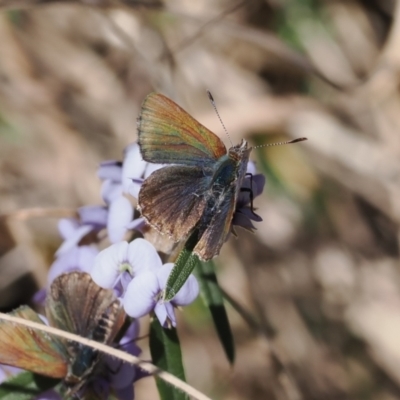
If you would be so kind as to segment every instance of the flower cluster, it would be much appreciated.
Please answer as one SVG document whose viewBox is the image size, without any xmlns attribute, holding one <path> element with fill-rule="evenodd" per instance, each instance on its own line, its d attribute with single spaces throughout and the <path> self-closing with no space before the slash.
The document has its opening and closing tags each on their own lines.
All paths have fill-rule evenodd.
<svg viewBox="0 0 400 400">
<path fill-rule="evenodd" d="M 153 310 L 161 323 L 165 328 L 170 324 L 176 326 L 174 307 L 187 305 L 194 301 L 200 291 L 196 279 L 192 274 L 175 297 L 171 302 L 162 302 L 162 295 L 169 275 L 173 267 L 173 263 L 163 264 L 155 248 L 146 240 L 139 238 L 130 243 L 124 242 L 115 244 L 104 250 L 97 256 L 91 273 L 93 280 L 101 287 L 115 289 L 122 299 L 124 308 L 127 314 L 134 318 L 140 318 Z"/>
<path fill-rule="evenodd" d="M 137 198 L 141 185 L 145 178 L 160 166 L 144 162 L 141 158 L 138 145 L 134 144 L 125 149 L 124 162 L 106 161 L 99 166 L 98 175 L 103 182 L 101 192 L 105 205 L 101 206 L 87 206 L 79 208 L 77 218 L 66 218 L 59 221 L 58 229 L 64 241 L 55 254 L 55 260 L 51 266 L 48 275 L 48 288 L 57 276 L 73 271 L 81 271 L 90 273 L 94 281 L 101 287 L 114 289 L 115 293 L 120 299 L 127 314 L 135 318 L 118 344 L 119 348 L 133 355 L 140 355 L 140 348 L 133 342 L 137 337 L 139 326 L 138 318 L 148 314 L 153 310 L 163 326 L 176 325 L 174 306 L 188 305 L 197 297 L 199 289 L 196 279 L 192 276 L 171 303 L 161 302 L 161 295 L 173 264 L 163 264 L 152 243 L 140 238 L 129 243 L 123 240 L 129 231 L 134 230 L 140 231 L 145 221 L 141 218 L 134 219 L 134 209 L 127 195 Z M 104 374 L 95 377 L 86 388 L 98 393 L 107 394 L 111 389 L 118 400 L 133 400 L 133 382 L 142 376 L 141 372 L 135 367 L 123 364 L 110 357 L 105 357 Z M 62 399 L 55 391 L 49 390 L 36 398 L 36 400 L 52 399 L 57 400 Z M 98 245 L 105 232 L 112 245 L 99 252 Z M 46 295 L 46 289 L 41 291 L 35 296 L 35 300 L 42 302 Z"/>
<path fill-rule="evenodd" d="M 59 223 L 59 230 L 64 242 L 56 253 L 56 258 L 49 271 L 48 278 L 49 285 L 58 275 L 75 270 L 91 273 L 93 279 L 101 287 L 114 290 L 123 303 L 126 313 L 133 318 L 140 318 L 153 310 L 163 326 L 176 326 L 174 307 L 190 304 L 198 295 L 198 283 L 192 275 L 171 303 L 165 303 L 160 299 L 173 264 L 163 265 L 157 251 L 151 243 L 143 239 L 137 239 L 129 243 L 123 240 L 128 231 L 141 229 L 144 225 L 143 218 L 133 219 L 134 211 L 132 204 L 126 195 L 130 195 L 137 198 L 141 185 L 145 178 L 162 166 L 144 162 L 141 158 L 138 144 L 134 143 L 125 150 L 124 162 L 106 161 L 99 166 L 98 175 L 103 182 L 101 193 L 106 206 L 87 206 L 78 210 L 79 219 L 62 219 Z M 111 246 L 99 252 L 97 245 L 99 233 L 106 230 Z"/>
<path fill-rule="evenodd" d="M 111 243 L 117 243 L 123 240 L 128 232 L 134 230 L 140 231 L 145 224 L 143 218 L 134 218 L 134 209 L 126 194 L 137 198 L 141 184 L 145 178 L 160 166 L 144 162 L 141 158 L 138 145 L 134 143 L 126 148 L 123 162 L 111 160 L 102 162 L 98 170 L 98 176 L 103 182 L 101 190 L 102 197 L 106 205 L 100 206 L 93 205 L 81 207 L 78 211 L 78 218 L 69 218 L 61 219 L 58 226 L 60 234 L 65 240 L 55 254 L 55 260 L 50 269 L 48 276 L 49 286 L 58 275 L 75 270 L 90 272 L 93 265 L 95 256 L 99 253 L 98 246 L 100 232 L 106 232 L 108 239 Z"/>
<path fill-rule="evenodd" d="M 163 264 L 154 246 L 145 239 L 139 238 L 129 242 L 124 240 L 132 230 L 141 231 L 145 224 L 143 217 L 135 218 L 135 212 L 129 196 L 137 199 L 142 182 L 153 172 L 162 166 L 144 162 L 141 158 L 139 147 L 136 143 L 131 145 L 125 150 L 123 162 L 115 161 L 105 161 L 99 166 L 98 175 L 103 182 L 101 192 L 105 205 L 99 206 L 86 206 L 79 209 L 76 218 L 61 219 L 58 228 L 64 241 L 55 254 L 55 260 L 50 268 L 48 276 L 48 288 L 56 277 L 63 273 L 79 270 L 89 273 L 97 284 L 103 288 L 112 289 L 121 302 L 127 315 L 134 319 L 118 346 L 133 355 L 138 355 L 140 350 L 134 342 L 137 336 L 139 327 L 138 319 L 150 313 L 154 313 L 164 327 L 176 326 L 175 307 L 189 305 L 199 294 L 199 286 L 195 277 L 191 275 L 171 302 L 164 302 L 162 296 L 165 289 L 168 277 L 173 267 L 172 263 Z M 111 358 L 106 358 L 107 373 L 92 380 L 89 387 L 97 393 L 107 393 L 112 390 L 117 399 L 124 400 L 133 399 L 133 382 L 140 377 L 138 370 L 128 365 L 117 365 L 118 361 Z M 255 229 L 252 221 L 262 221 L 250 206 L 252 199 L 262 193 L 265 182 L 264 176 L 256 173 L 254 164 L 250 162 L 247 167 L 251 177 L 246 176 L 242 184 L 243 191 L 239 193 L 232 224 L 251 230 Z M 54 392 L 50 391 L 38 396 L 37 400 L 61 398 Z M 99 243 L 107 237 L 110 245 L 100 252 Z M 34 298 L 43 300 L 46 294 L 45 290 Z"/>
<path fill-rule="evenodd" d="M 103 162 L 98 171 L 98 176 L 103 182 L 101 191 L 103 199 L 107 205 L 108 212 L 107 227 L 108 236 L 111 243 L 116 243 L 123 240 L 127 231 L 135 229 L 140 230 L 144 225 L 144 220 L 140 218 L 133 220 L 134 210 L 130 201 L 126 196 L 128 194 L 137 199 L 141 184 L 152 172 L 161 167 L 161 165 L 147 163 L 141 159 L 140 150 L 138 144 L 134 143 L 125 149 L 123 163 L 112 160 Z"/>
</svg>

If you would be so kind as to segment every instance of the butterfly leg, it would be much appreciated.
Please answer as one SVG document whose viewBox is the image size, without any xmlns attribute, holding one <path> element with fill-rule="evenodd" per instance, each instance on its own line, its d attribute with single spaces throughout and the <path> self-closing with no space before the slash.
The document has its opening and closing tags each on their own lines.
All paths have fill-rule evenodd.
<svg viewBox="0 0 400 400">
<path fill-rule="evenodd" d="M 250 207 L 251 211 L 254 215 L 258 217 L 258 216 L 254 211 L 253 203 L 254 197 L 253 188 L 252 190 L 253 184 L 253 174 L 251 173 L 246 173 L 245 176 L 250 176 L 250 188 L 241 188 L 240 191 L 243 192 L 247 192 L 249 193 L 250 201 Z"/>
</svg>

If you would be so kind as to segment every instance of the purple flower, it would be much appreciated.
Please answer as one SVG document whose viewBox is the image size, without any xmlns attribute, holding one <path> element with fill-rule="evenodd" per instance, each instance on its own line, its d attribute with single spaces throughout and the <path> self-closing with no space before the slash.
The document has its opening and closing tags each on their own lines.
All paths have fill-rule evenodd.
<svg viewBox="0 0 400 400">
<path fill-rule="evenodd" d="M 105 208 L 100 206 L 89 206 L 78 209 L 79 220 L 74 218 L 61 219 L 58 226 L 60 234 L 63 237 L 64 241 L 55 254 L 56 258 L 49 270 L 48 277 L 49 286 L 55 278 L 63 273 L 69 272 L 75 270 L 89 272 L 93 264 L 94 259 L 98 252 L 98 248 L 92 244 L 97 242 L 97 233 L 104 228 L 107 214 Z"/>
<path fill-rule="evenodd" d="M 94 392 L 103 395 L 103 394 L 112 392 L 118 400 L 133 400 L 134 394 L 133 384 L 136 380 L 140 379 L 143 375 L 137 367 L 130 364 L 124 363 L 120 360 L 105 354 L 103 359 L 104 367 L 102 370 L 105 374 L 97 377 L 91 382 L 91 386 Z M 139 329 L 139 325 L 138 321 L 133 321 L 118 344 L 118 348 L 134 356 L 140 356 L 141 350 L 134 341 L 138 337 Z"/>
<path fill-rule="evenodd" d="M 169 274 L 173 268 L 173 264 L 163 264 L 155 248 L 147 241 L 143 239 L 136 239 L 130 243 L 124 242 L 113 245 L 99 253 L 95 261 L 91 274 L 93 279 L 99 286 L 107 288 L 114 288 L 121 297 L 126 313 L 134 318 L 139 318 L 154 310 L 162 325 L 167 326 L 169 322 L 176 327 L 174 307 L 190 304 L 198 296 L 199 288 L 196 279 L 192 274 L 171 302 L 162 302 L 162 296 Z"/>
<path fill-rule="evenodd" d="M 123 194 L 129 194 L 137 198 L 143 178 L 148 176 L 152 172 L 161 166 L 148 163 L 142 160 L 138 144 L 134 143 L 125 149 L 123 163 L 116 161 L 106 161 L 101 164 L 98 171 L 98 176 L 103 180 L 102 191 L 102 196 L 108 207 L 108 215 L 107 226 L 109 238 L 112 243 L 116 243 L 122 240 L 128 230 L 139 230 L 145 226 L 144 220 L 140 218 L 133 220 L 134 213 L 133 206 Z"/>
<path fill-rule="evenodd" d="M 133 206 L 130 202 L 125 196 L 121 195 L 113 199 L 109 204 L 109 216 L 107 225 L 108 235 L 111 242 L 114 243 L 121 241 L 124 237 L 128 229 L 128 224 L 132 221 L 134 214 Z"/>
<path fill-rule="evenodd" d="M 248 165 L 247 172 L 252 174 L 252 177 L 246 176 L 241 185 L 241 189 L 249 189 L 240 191 L 236 204 L 236 208 L 233 216 L 232 225 L 240 226 L 250 231 L 256 229 L 251 221 L 261 222 L 262 218 L 256 214 L 251 209 L 251 204 L 250 189 L 252 190 L 253 200 L 262 193 L 265 185 L 265 176 L 261 174 L 256 174 L 255 164 L 249 161 Z"/>
<path fill-rule="evenodd" d="M 114 288 L 128 275 L 130 281 L 141 272 L 146 270 L 150 270 L 162 263 L 161 260 L 155 248 L 151 243 L 144 239 L 138 238 L 130 243 L 124 242 L 114 244 L 100 252 L 96 257 L 93 268 L 91 272 L 92 279 L 100 286 L 104 288 Z M 124 283 L 124 290 L 126 286 Z"/>
<path fill-rule="evenodd" d="M 142 372 L 134 365 L 123 363 L 119 360 L 107 355 L 105 359 L 106 366 L 105 370 L 108 371 L 107 378 L 118 399 L 123 400 L 131 400 L 134 398 L 133 387 L 134 382 L 144 376 Z M 138 337 L 139 329 L 139 325 L 138 321 L 133 321 L 120 341 L 117 348 L 135 356 L 140 356 L 141 350 L 134 341 Z"/>
<path fill-rule="evenodd" d="M 24 371 L 19 368 L 7 365 L 1 364 L 0 365 L 0 384 L 18 374 Z"/>
<path fill-rule="evenodd" d="M 163 166 L 161 164 L 157 164 L 149 163 L 143 160 L 140 151 L 139 145 L 136 142 L 127 148 L 124 162 L 124 166 L 122 172 L 122 182 L 125 193 L 129 193 L 135 198 L 137 199 L 141 186 L 142 182 L 153 172 Z"/>
<path fill-rule="evenodd" d="M 124 308 L 127 314 L 134 318 L 138 318 L 145 315 L 153 309 L 162 326 L 166 327 L 170 324 L 176 327 L 176 320 L 174 307 L 183 306 L 187 305 L 194 301 L 198 295 L 199 291 L 198 283 L 194 275 L 190 275 L 185 283 L 173 299 L 169 302 L 162 301 L 162 295 L 166 285 L 168 277 L 173 268 L 174 264 L 170 263 L 163 265 L 159 264 L 156 269 L 145 271 L 133 279 L 127 287 L 123 302 Z"/>
<path fill-rule="evenodd" d="M 41 393 L 40 395 L 35 397 L 33 400 L 62 400 L 62 398 L 54 389 L 50 389 L 45 392 Z"/>
</svg>

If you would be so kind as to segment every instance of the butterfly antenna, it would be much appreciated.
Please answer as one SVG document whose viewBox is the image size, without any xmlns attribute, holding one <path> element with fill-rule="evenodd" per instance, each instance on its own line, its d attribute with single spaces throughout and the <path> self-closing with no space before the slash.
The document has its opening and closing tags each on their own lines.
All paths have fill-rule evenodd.
<svg viewBox="0 0 400 400">
<path fill-rule="evenodd" d="M 270 143 L 262 145 L 255 146 L 254 149 L 264 147 L 276 146 L 290 144 L 304 141 L 309 139 L 303 137 L 301 138 L 299 138 L 288 141 L 272 143 Z"/>
<path fill-rule="evenodd" d="M 233 144 L 230 136 L 220 116 L 216 106 L 215 101 L 210 91 L 208 90 L 207 89 L 207 93 L 210 101 L 217 115 L 224 130 L 231 144 L 232 147 L 233 145 Z"/>
</svg>

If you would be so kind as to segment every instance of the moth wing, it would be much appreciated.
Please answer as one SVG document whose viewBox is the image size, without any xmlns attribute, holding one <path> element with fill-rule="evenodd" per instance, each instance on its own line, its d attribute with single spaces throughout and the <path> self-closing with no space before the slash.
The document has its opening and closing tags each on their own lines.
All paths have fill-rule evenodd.
<svg viewBox="0 0 400 400">
<path fill-rule="evenodd" d="M 168 166 L 155 171 L 145 180 L 141 188 L 138 201 L 141 212 L 147 222 L 161 232 L 169 235 L 174 241 L 178 241 L 186 237 L 195 226 L 201 217 L 207 204 L 206 193 L 208 189 L 211 177 L 206 175 L 203 169 L 199 167 Z"/>
<path fill-rule="evenodd" d="M 179 164 L 191 166 L 206 166 L 211 165 L 222 156 L 227 153 L 226 148 L 221 140 L 213 133 L 197 121 L 173 101 L 162 94 L 152 93 L 147 96 L 142 105 L 142 109 L 138 122 L 138 139 L 143 159 L 149 162 L 164 164 Z"/>
<path fill-rule="evenodd" d="M 193 253 L 197 254 L 199 258 L 205 261 L 212 259 L 214 256 L 218 255 L 222 246 L 226 240 L 231 230 L 231 223 L 232 221 L 236 203 L 236 189 L 233 185 L 224 195 L 223 199 L 215 208 L 215 210 L 210 222 L 200 238 L 197 244 L 194 248 Z"/>
<path fill-rule="evenodd" d="M 54 378 L 63 378 L 67 374 L 68 362 L 68 356 L 65 348 L 62 342 L 56 337 L 41 331 L 7 321 L 0 320 L 0 363 L 9 365 Z M 27 306 L 23 306 L 10 313 L 11 315 L 39 323 L 43 324 L 37 313 Z"/>
<path fill-rule="evenodd" d="M 46 300 L 46 314 L 51 325 L 60 329 L 77 334 L 84 337 L 107 343 L 111 342 L 121 327 L 125 318 L 125 314 L 114 294 L 112 290 L 105 289 L 98 286 L 92 279 L 89 274 L 77 271 L 61 275 L 54 280 L 50 288 L 50 292 Z M 93 337 L 98 329 L 99 321 L 108 317 L 112 325 L 111 329 L 105 338 L 101 340 L 97 337 Z"/>
</svg>

